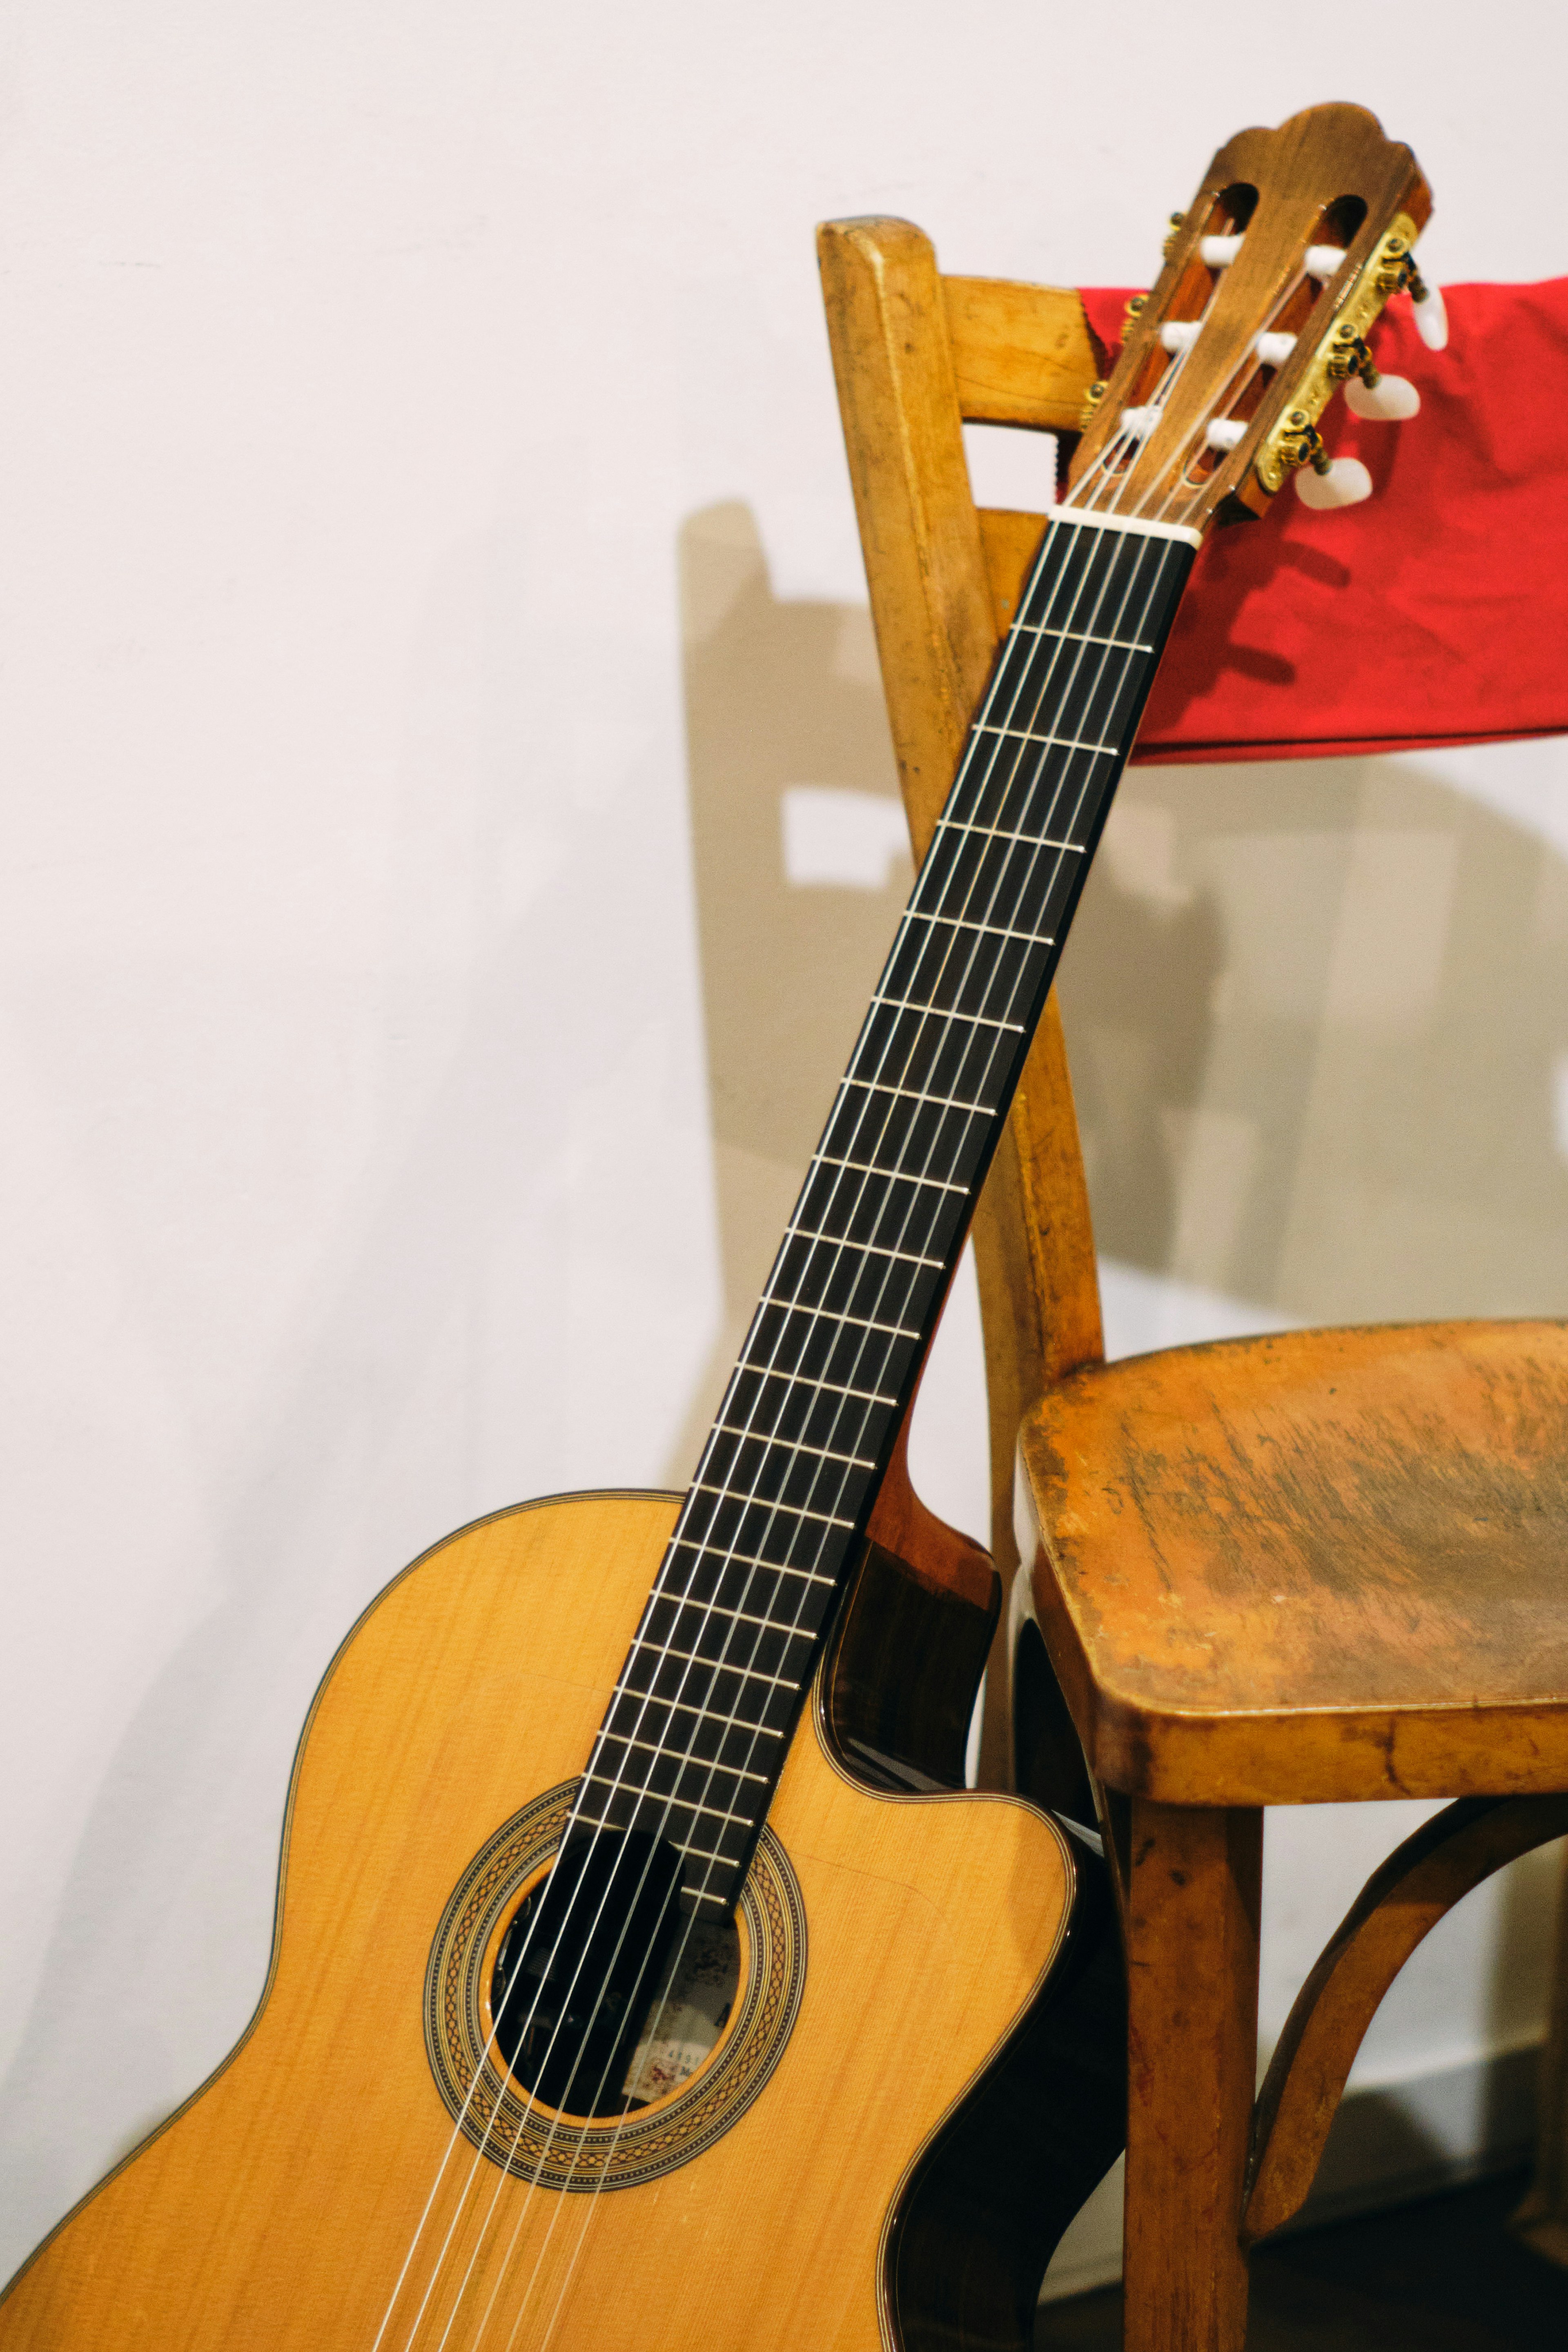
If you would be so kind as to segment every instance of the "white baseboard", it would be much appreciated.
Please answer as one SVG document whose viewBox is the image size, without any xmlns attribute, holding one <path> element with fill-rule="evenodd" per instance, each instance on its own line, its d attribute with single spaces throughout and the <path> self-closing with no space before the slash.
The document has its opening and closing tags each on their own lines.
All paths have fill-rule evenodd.
<svg viewBox="0 0 1568 2352">
<path fill-rule="evenodd" d="M 1389 2083 L 1356 2088 L 1348 2094 L 1334 2124 L 1313 2192 L 1293 2229 L 1401 2203 L 1527 2158 L 1533 2142 L 1540 2044 L 1531 2044 Z M 1113 2284 L 1121 2274 L 1122 2179 L 1120 2162 L 1067 2232 L 1047 2273 L 1041 2300 L 1054 2301 Z"/>
</svg>

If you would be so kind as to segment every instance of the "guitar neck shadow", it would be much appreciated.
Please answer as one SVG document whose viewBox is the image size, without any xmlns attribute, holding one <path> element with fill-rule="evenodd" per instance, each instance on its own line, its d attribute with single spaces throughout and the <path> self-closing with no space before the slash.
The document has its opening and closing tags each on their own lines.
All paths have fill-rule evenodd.
<svg viewBox="0 0 1568 2352">
<path fill-rule="evenodd" d="M 742 503 L 721 503 L 691 516 L 679 541 L 685 709 L 701 995 L 722 1287 L 722 1320 L 668 1465 L 672 1485 L 687 1481 L 745 1330 L 910 889 L 912 875 L 869 618 L 864 606 L 776 594 L 754 517 Z"/>
</svg>

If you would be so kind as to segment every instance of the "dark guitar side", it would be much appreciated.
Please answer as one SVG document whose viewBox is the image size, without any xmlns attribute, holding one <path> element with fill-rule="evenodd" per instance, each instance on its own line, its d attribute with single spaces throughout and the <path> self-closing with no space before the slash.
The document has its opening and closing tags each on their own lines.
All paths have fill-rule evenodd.
<svg viewBox="0 0 1568 2352">
<path fill-rule="evenodd" d="M 1098 1853 L 1075 1842 L 1073 1901 L 1067 1936 L 1049 1980 L 1013 2037 L 921 2155 L 893 2217 L 885 2251 L 888 2298 L 904 2352 L 1029 2352 L 1040 2284 L 1062 2233 L 1124 2148 L 1126 2107 L 1126 1986 L 1123 1951 L 1108 1870 Z M 852 1771 L 885 1787 L 963 1787 L 967 1731 L 1000 1609 L 1001 1583 L 985 1552 L 929 1513 L 911 1490 L 902 1441 L 872 1521 L 872 1539 L 856 1574 L 822 1677 L 820 1706 L 827 1735 Z M 1037 1803 L 1088 1822 L 1094 1809 L 1080 1749 L 1058 1697 L 1048 1748 L 1038 1708 L 1019 1711 L 1018 1786 Z"/>
</svg>

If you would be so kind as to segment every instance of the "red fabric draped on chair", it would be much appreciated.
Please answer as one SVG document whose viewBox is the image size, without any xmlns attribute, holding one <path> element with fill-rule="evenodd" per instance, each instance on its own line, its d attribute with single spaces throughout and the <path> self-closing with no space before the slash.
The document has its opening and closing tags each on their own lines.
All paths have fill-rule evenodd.
<svg viewBox="0 0 1568 2352">
<path fill-rule="evenodd" d="M 1360 421 L 1337 399 L 1322 420 L 1331 454 L 1359 457 L 1373 477 L 1373 498 L 1360 507 L 1320 512 L 1285 495 L 1259 522 L 1216 530 L 1201 554 L 1148 705 L 1134 761 L 1166 763 L 1370 752 L 1568 731 L 1568 457 L 1558 390 L 1568 379 L 1568 278 L 1533 285 L 1463 285 L 1446 289 L 1451 341 L 1440 353 L 1421 345 L 1408 302 L 1394 302 L 1372 338 L 1380 369 L 1412 379 L 1422 394 L 1419 415 L 1401 425 Z M 1086 289 L 1082 299 L 1094 333 L 1114 350 L 1130 289 Z"/>
</svg>

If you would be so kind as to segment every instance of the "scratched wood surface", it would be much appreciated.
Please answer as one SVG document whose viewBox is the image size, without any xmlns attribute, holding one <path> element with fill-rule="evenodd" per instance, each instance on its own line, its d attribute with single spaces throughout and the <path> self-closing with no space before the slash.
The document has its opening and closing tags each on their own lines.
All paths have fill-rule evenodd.
<svg viewBox="0 0 1568 2352">
<path fill-rule="evenodd" d="M 1043 1557 L 1035 1589 L 1049 1645 L 1098 1773 L 1113 1786 L 1173 1803 L 1226 1805 L 1547 1791 L 1568 1788 L 1568 1325 L 1458 1323 L 1303 1332 L 1168 1351 L 1070 1377 L 1046 1397 L 1026 1424 L 1021 1449 L 1037 1504 Z"/>
<path fill-rule="evenodd" d="M 529 1507 L 468 1529 L 416 1565 L 363 1619 L 324 1684 L 295 1770 L 275 1965 L 252 2031 L 225 2069 L 70 2218 L 0 2303 L 3 2352 L 365 2352 L 374 2343 L 462 2352 L 479 2340 L 491 2288 L 506 2320 L 482 2339 L 503 2343 L 522 2300 L 556 2318 L 525 2336 L 559 2352 L 644 2351 L 879 2351 L 879 2241 L 906 2167 L 1025 2005 L 1052 1956 L 1068 1889 L 1060 1832 L 1010 1798 L 873 1796 L 846 1779 L 809 1723 L 796 1738 L 771 1816 L 804 1893 L 808 1943 L 805 1988 L 792 2035 L 764 2091 L 721 2138 L 661 2179 L 589 2199 L 538 2191 L 489 2166 L 465 2205 L 474 2161 L 465 2142 L 442 2173 L 453 2130 L 425 2053 L 421 1990 L 436 1924 L 470 1856 L 521 1803 L 581 1770 L 674 1517 L 675 1497 L 600 1496 Z M 376 2334 L 429 2194 L 435 2200 L 391 2328 Z M 416 2305 L 448 2227 L 455 2248 L 422 2321 Z M 454 2290 L 471 2254 L 476 2285 L 458 2301 Z"/>
</svg>

